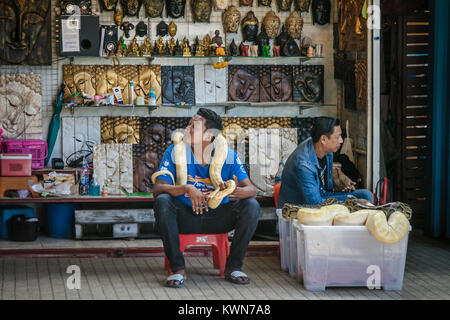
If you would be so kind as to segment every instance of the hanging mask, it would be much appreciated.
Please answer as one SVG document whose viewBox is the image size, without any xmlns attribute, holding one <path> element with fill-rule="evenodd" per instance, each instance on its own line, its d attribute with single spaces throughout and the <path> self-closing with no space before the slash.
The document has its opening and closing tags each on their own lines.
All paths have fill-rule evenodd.
<svg viewBox="0 0 450 320">
<path fill-rule="evenodd" d="M 294 0 L 294 5 L 296 10 L 302 12 L 309 12 L 309 9 L 311 4 L 311 0 Z"/>
<path fill-rule="evenodd" d="M 114 11 L 117 6 L 118 0 L 99 0 L 100 6 L 100 10 L 103 11 Z"/>
<path fill-rule="evenodd" d="M 160 17 L 162 18 L 162 15 L 165 3 L 164 0 L 144 0 L 143 4 L 144 4 L 146 16 L 147 17 L 155 18 Z"/>
<path fill-rule="evenodd" d="M 300 39 L 303 27 L 303 20 L 300 16 L 297 11 L 293 11 L 286 20 L 286 24 L 287 32 L 292 38 L 296 39 Z"/>
<path fill-rule="evenodd" d="M 215 11 L 216 10 L 225 10 L 227 8 L 228 4 L 228 0 L 213 0 L 214 4 Z"/>
<path fill-rule="evenodd" d="M 127 21 L 125 23 L 124 21 L 120 27 L 120 28 L 124 33 L 126 38 L 129 38 L 130 36 L 130 31 L 134 29 L 134 25 L 131 23 Z"/>
<path fill-rule="evenodd" d="M 259 22 L 255 15 L 253 11 L 249 11 L 246 15 L 242 21 L 242 26 L 243 40 L 246 41 L 251 41 L 249 42 L 255 41 L 258 33 L 258 28 Z"/>
<path fill-rule="evenodd" d="M 191 0 L 191 7 L 193 19 L 194 22 L 205 23 L 209 23 L 210 21 L 210 17 L 212 9 L 212 0 Z"/>
<path fill-rule="evenodd" d="M 230 5 L 226 11 L 222 14 L 222 21 L 225 33 L 237 33 L 239 26 L 241 18 L 240 12 L 237 9 L 234 5 Z"/>
<path fill-rule="evenodd" d="M 313 0 L 312 4 L 313 16 L 313 24 L 317 23 L 320 25 L 324 25 L 330 23 L 331 5 L 330 0 Z"/>
<path fill-rule="evenodd" d="M 264 6 L 271 7 L 272 0 L 258 0 L 258 6 Z"/>
<path fill-rule="evenodd" d="M 253 5 L 253 0 L 240 0 L 239 2 L 239 6 L 248 6 L 252 7 Z"/>
<path fill-rule="evenodd" d="M 169 35 L 172 37 L 176 37 L 175 36 L 177 32 L 177 25 L 172 21 L 171 21 L 168 28 Z"/>
<path fill-rule="evenodd" d="M 186 0 L 166 0 L 166 13 L 167 17 L 170 17 L 176 19 L 182 17 L 184 17 L 185 13 Z"/>
<path fill-rule="evenodd" d="M 147 25 L 142 21 L 140 21 L 136 26 L 136 35 L 140 37 L 145 37 L 147 34 Z"/>
<path fill-rule="evenodd" d="M 159 36 L 163 37 L 167 35 L 168 34 L 168 30 L 169 26 L 163 21 L 161 21 L 157 26 L 157 36 Z"/>
<path fill-rule="evenodd" d="M 269 38 L 275 38 L 278 34 L 278 33 L 280 26 L 280 18 L 276 15 L 274 11 L 270 10 L 265 16 L 262 22 L 266 33 Z"/>
<path fill-rule="evenodd" d="M 292 0 L 276 0 L 277 4 L 278 12 L 283 11 L 290 11 L 291 9 L 292 4 Z"/>
<path fill-rule="evenodd" d="M 124 16 L 137 16 L 139 19 L 139 12 L 142 4 L 142 0 L 120 0 L 120 3 L 122 7 Z"/>
</svg>

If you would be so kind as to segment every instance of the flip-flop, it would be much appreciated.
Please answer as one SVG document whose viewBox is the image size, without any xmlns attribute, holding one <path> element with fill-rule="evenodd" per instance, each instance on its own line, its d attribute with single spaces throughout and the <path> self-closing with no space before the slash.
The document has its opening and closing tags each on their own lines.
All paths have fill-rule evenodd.
<svg viewBox="0 0 450 320">
<path fill-rule="evenodd" d="M 225 276 L 225 280 L 236 284 L 242 284 L 242 285 L 251 283 L 249 278 L 244 272 L 237 270 L 236 270 Z M 246 278 L 249 280 L 242 281 L 238 279 L 241 278 Z"/>
<path fill-rule="evenodd" d="M 180 288 L 183 286 L 184 282 L 184 276 L 180 274 L 174 274 L 170 276 L 166 279 L 166 285 L 167 287 L 176 288 Z M 171 281 L 178 281 L 178 284 L 173 284 L 168 283 Z"/>
</svg>

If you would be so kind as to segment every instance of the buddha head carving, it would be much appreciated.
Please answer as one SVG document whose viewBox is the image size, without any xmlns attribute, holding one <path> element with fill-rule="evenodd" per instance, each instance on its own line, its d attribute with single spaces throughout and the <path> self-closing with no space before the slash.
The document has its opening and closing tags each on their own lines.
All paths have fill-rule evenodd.
<svg viewBox="0 0 450 320">
<path fill-rule="evenodd" d="M 223 24 L 225 33 L 237 33 L 239 26 L 241 18 L 240 12 L 237 9 L 234 5 L 230 5 L 227 10 L 225 10 L 223 14 L 222 19 Z"/>
<path fill-rule="evenodd" d="M 207 23 L 209 22 L 212 9 L 212 0 L 191 0 L 191 8 L 194 22 Z"/>
<path fill-rule="evenodd" d="M 330 0 L 313 0 L 312 4 L 313 16 L 313 24 L 317 23 L 320 25 L 324 25 L 330 22 L 331 7 L 331 3 Z"/>
<path fill-rule="evenodd" d="M 243 19 L 242 22 L 243 41 L 255 41 L 258 33 L 258 28 L 259 22 L 255 15 L 253 11 L 249 11 Z"/>
<path fill-rule="evenodd" d="M 105 10 L 106 11 L 114 11 L 117 6 L 118 0 L 99 0 L 101 11 Z"/>
<path fill-rule="evenodd" d="M 301 12 L 309 12 L 310 4 L 311 4 L 311 0 L 294 0 L 294 4 L 296 9 L 297 10 Z"/>
<path fill-rule="evenodd" d="M 144 4 L 146 15 L 146 17 L 156 18 L 158 17 L 162 17 L 162 13 L 164 8 L 164 4 L 165 4 L 164 0 L 144 0 Z"/>
<path fill-rule="evenodd" d="M 186 0 L 166 0 L 166 11 L 167 17 L 170 17 L 176 19 L 182 17 L 184 17 L 185 12 Z"/>
<path fill-rule="evenodd" d="M 2 135 L 3 139 L 32 139 L 33 137 L 29 136 L 28 129 L 32 129 L 36 130 L 34 123 L 38 120 L 38 128 L 42 126 L 40 115 L 41 113 L 41 76 L 34 74 L 0 74 L 0 129 L 3 130 Z M 33 138 L 43 138 L 39 136 Z"/>
<path fill-rule="evenodd" d="M 292 38 L 296 39 L 300 39 L 303 27 L 303 20 L 300 16 L 297 11 L 293 11 L 286 20 L 286 24 L 287 32 Z"/>
<path fill-rule="evenodd" d="M 291 9 L 292 4 L 292 0 L 276 0 L 277 4 L 278 12 L 283 11 L 290 11 Z"/>
<path fill-rule="evenodd" d="M 124 16 L 137 16 L 139 19 L 139 12 L 142 4 L 142 0 L 120 0 L 121 8 L 122 6 Z"/>
<path fill-rule="evenodd" d="M 51 33 L 50 5 L 49 1 L 41 0 L 29 1 L 21 0 L 17 1 L 9 0 L 0 0 L 0 20 L 2 23 L 0 30 L 0 64 L 25 64 L 34 65 L 51 64 L 51 43 L 50 39 Z"/>
<path fill-rule="evenodd" d="M 265 16 L 262 22 L 266 33 L 269 38 L 275 38 L 278 34 L 281 22 L 279 17 L 275 14 L 275 12 L 271 10 Z"/>
</svg>

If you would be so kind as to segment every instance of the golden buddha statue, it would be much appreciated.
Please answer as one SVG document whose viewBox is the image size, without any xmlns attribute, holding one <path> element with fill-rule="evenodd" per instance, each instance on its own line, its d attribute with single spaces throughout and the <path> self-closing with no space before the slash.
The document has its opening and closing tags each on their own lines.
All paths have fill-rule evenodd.
<svg viewBox="0 0 450 320">
<path fill-rule="evenodd" d="M 141 46 L 140 51 L 140 55 L 143 56 L 150 56 L 152 55 L 152 51 L 153 49 L 150 41 L 148 36 L 147 36 L 144 41 L 142 45 Z"/>
<path fill-rule="evenodd" d="M 174 53 L 174 50 L 176 45 L 175 42 L 174 38 L 172 37 L 170 40 L 169 49 L 170 47 L 170 53 L 173 57 Z"/>
<path fill-rule="evenodd" d="M 161 56 L 165 55 L 164 54 L 165 47 L 161 36 L 160 35 L 158 42 L 157 47 L 158 45 L 158 50 Z"/>
<path fill-rule="evenodd" d="M 128 53 L 127 51 L 127 56 L 139 56 L 139 47 L 137 43 L 136 36 L 131 42 L 129 48 Z"/>
<path fill-rule="evenodd" d="M 196 48 L 195 56 L 205 56 L 205 49 L 203 44 L 203 40 L 200 40 Z"/>
</svg>

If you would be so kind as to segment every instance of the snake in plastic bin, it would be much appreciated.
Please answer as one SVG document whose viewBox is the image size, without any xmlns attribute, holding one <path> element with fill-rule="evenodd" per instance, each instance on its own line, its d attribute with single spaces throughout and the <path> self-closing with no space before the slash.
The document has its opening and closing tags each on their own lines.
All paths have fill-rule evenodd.
<svg viewBox="0 0 450 320">
<path fill-rule="evenodd" d="M 234 192 L 236 185 L 235 181 L 231 179 L 225 182 L 226 186 L 225 190 L 220 190 L 219 186 L 223 181 L 221 175 L 221 171 L 227 157 L 228 151 L 228 145 L 226 139 L 220 134 L 214 139 L 214 154 L 210 165 L 209 172 L 211 181 L 215 189 L 208 197 L 207 203 L 210 208 L 213 209 L 217 208 L 225 197 Z M 186 145 L 183 140 L 184 136 L 181 132 L 176 132 L 173 137 L 175 162 L 176 168 L 176 181 L 171 172 L 164 170 L 155 172 L 151 177 L 153 183 L 155 183 L 157 177 L 161 175 L 169 175 L 174 183 L 177 185 L 183 185 L 187 184 L 187 173 L 186 150 Z"/>
<path fill-rule="evenodd" d="M 347 199 L 341 205 L 337 199 L 329 199 L 320 205 L 315 206 L 307 205 L 298 206 L 289 204 L 284 204 L 282 214 L 284 218 L 296 218 L 299 223 L 306 225 L 325 226 L 336 225 L 359 226 L 365 225 L 373 236 L 380 241 L 387 244 L 392 244 L 398 242 L 408 233 L 410 226 L 409 220 L 412 218 L 412 210 L 409 205 L 399 202 L 394 202 L 379 206 L 370 205 L 356 199 Z"/>
</svg>

